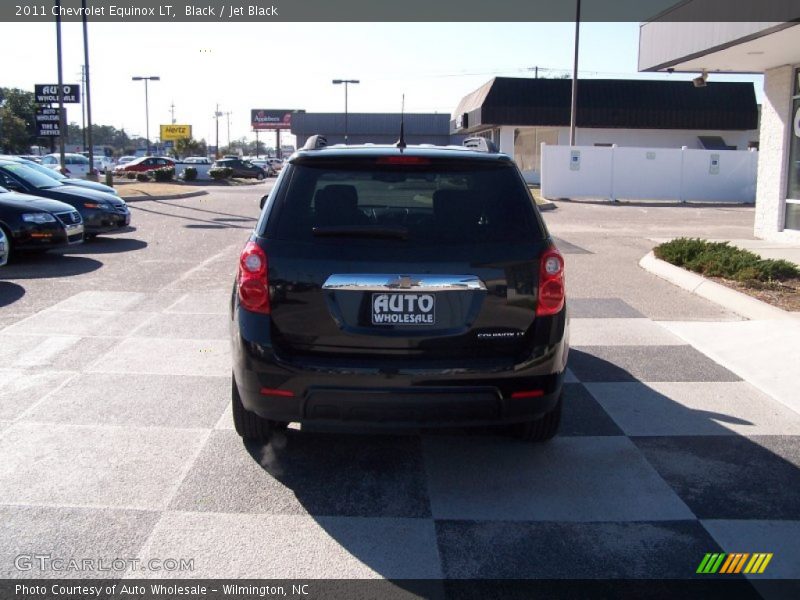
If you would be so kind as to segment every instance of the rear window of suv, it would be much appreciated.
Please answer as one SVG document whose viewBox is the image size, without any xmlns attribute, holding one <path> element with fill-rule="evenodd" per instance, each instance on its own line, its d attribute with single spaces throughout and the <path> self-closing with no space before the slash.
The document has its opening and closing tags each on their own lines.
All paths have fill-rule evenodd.
<svg viewBox="0 0 800 600">
<path fill-rule="evenodd" d="M 346 161 L 320 160 L 292 165 L 291 177 L 284 181 L 285 190 L 279 192 L 280 200 L 268 226 L 271 237 L 284 240 L 309 241 L 327 238 L 395 238 L 423 244 L 538 241 L 544 237 L 544 231 L 533 208 L 531 197 L 514 165 L 484 160 L 442 160 L 419 158 L 417 162 L 394 164 L 391 157 Z"/>
</svg>

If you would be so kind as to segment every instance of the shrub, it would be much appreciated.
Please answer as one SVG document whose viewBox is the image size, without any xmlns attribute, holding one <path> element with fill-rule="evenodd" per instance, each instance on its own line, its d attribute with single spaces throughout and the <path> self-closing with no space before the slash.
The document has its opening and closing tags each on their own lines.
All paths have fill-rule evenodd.
<svg viewBox="0 0 800 600">
<path fill-rule="evenodd" d="M 232 174 L 233 170 L 228 167 L 217 167 L 209 170 L 209 175 L 215 180 L 221 180 L 230 178 Z"/>
<path fill-rule="evenodd" d="M 188 182 L 189 181 L 196 181 L 198 174 L 197 169 L 193 167 L 186 167 L 183 172 L 183 179 Z"/>
<path fill-rule="evenodd" d="M 753 287 L 758 287 L 761 283 L 787 280 L 800 277 L 800 269 L 792 263 L 784 260 L 764 260 L 754 253 L 731 246 L 726 242 L 708 242 L 700 239 L 678 238 L 655 247 L 654 253 L 657 257 L 670 263 L 708 276 L 725 278 L 739 281 Z"/>
<path fill-rule="evenodd" d="M 174 178 L 175 171 L 174 167 L 165 167 L 163 168 L 156 169 L 152 172 L 155 181 L 162 182 L 170 181 Z"/>
<path fill-rule="evenodd" d="M 125 172 L 125 177 L 126 175 L 127 179 L 132 179 L 130 180 L 136 179 L 136 173 L 131 171 L 127 171 L 129 172 Z"/>
<path fill-rule="evenodd" d="M 149 174 L 145 172 L 138 172 L 136 175 L 136 180 L 142 182 L 147 182 L 151 179 L 150 178 Z"/>
</svg>

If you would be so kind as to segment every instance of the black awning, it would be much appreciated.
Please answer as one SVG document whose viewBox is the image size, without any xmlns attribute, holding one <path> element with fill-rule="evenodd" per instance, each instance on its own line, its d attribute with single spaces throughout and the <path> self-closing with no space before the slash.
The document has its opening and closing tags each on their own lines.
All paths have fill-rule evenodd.
<svg viewBox="0 0 800 600">
<path fill-rule="evenodd" d="M 713 130 L 750 130 L 758 127 L 758 116 L 755 92 L 751 83 L 725 82 L 708 82 L 706 86 L 698 88 L 689 81 L 670 81 L 603 79 L 583 79 L 578 82 L 577 127 L 591 128 L 678 129 Z M 570 121 L 571 81 L 567 79 L 499 78 L 492 80 L 462 100 L 455 114 L 456 120 L 464 113 L 470 114 L 469 130 L 481 126 L 513 125 L 522 126 L 568 126 Z"/>
</svg>

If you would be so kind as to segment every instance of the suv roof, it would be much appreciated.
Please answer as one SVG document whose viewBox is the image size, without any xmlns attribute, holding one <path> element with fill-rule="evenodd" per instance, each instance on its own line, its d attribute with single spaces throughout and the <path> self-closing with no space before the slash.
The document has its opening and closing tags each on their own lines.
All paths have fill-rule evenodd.
<svg viewBox="0 0 800 600">
<path fill-rule="evenodd" d="M 404 148 L 399 148 L 395 145 L 383 144 L 365 144 L 361 145 L 333 145 L 315 149 L 301 149 L 295 152 L 289 160 L 293 162 L 299 158 L 331 157 L 342 158 L 364 158 L 388 156 L 413 156 L 442 159 L 461 159 L 512 162 L 512 160 L 508 155 L 497 152 L 489 152 L 476 150 L 462 146 L 439 146 L 423 144 L 419 145 L 410 145 Z"/>
</svg>

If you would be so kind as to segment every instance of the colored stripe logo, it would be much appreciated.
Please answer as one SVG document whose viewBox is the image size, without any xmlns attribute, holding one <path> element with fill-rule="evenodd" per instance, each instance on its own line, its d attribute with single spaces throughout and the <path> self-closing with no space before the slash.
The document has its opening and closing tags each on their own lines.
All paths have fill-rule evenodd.
<svg viewBox="0 0 800 600">
<path fill-rule="evenodd" d="M 701 574 L 738 574 L 742 573 L 749 574 L 762 574 L 773 557 L 773 553 L 707 553 L 697 568 L 696 573 Z"/>
</svg>

